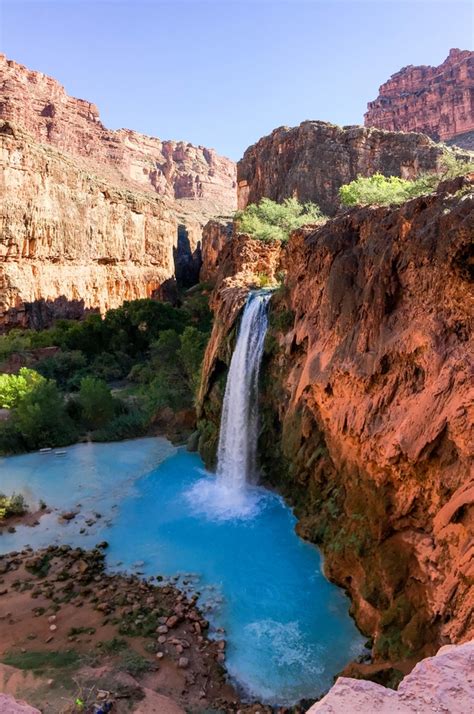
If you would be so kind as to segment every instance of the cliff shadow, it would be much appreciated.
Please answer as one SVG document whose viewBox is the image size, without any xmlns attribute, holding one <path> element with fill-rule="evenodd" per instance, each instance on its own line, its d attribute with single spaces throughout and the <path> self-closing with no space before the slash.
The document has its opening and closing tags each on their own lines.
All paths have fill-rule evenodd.
<svg viewBox="0 0 474 714">
<path fill-rule="evenodd" d="M 198 241 L 195 250 L 192 249 L 187 229 L 184 224 L 178 224 L 177 244 L 173 251 L 173 255 L 175 271 L 175 277 L 178 287 L 187 288 L 194 286 L 199 282 L 199 276 L 202 263 L 202 258 L 201 241 Z"/>
<path fill-rule="evenodd" d="M 86 308 L 84 299 L 70 300 L 64 296 L 60 296 L 52 300 L 39 299 L 31 302 L 24 302 L 20 306 L 10 308 L 0 315 L 0 334 L 15 328 L 29 328 L 37 330 L 45 329 L 49 327 L 57 320 L 62 319 L 79 320 L 92 313 L 99 313 L 99 308 Z"/>
</svg>

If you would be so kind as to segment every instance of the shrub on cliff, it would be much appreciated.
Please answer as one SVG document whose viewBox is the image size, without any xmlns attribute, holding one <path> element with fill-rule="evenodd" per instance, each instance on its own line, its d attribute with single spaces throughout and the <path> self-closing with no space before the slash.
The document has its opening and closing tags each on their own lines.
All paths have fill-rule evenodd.
<svg viewBox="0 0 474 714">
<path fill-rule="evenodd" d="M 339 191 L 340 197 L 342 204 L 347 206 L 362 205 L 382 205 L 399 204 L 413 197 L 414 187 L 414 182 L 393 176 L 387 177 L 379 173 L 377 173 L 370 177 L 364 177 L 360 176 L 352 182 L 341 187 Z"/>
<path fill-rule="evenodd" d="M 440 173 L 423 174 L 413 181 L 394 176 L 387 176 L 377 173 L 370 177 L 359 177 L 353 181 L 341 187 L 339 193 L 342 204 L 347 206 L 378 205 L 384 205 L 399 204 L 416 197 L 433 192 L 441 181 L 452 179 L 474 170 L 474 163 L 467 161 L 458 161 L 455 156 L 446 152 L 440 163 Z"/>
<path fill-rule="evenodd" d="M 321 223 L 326 219 L 318 206 L 313 203 L 300 204 L 295 198 L 287 198 L 281 204 L 263 197 L 258 204 L 250 204 L 245 210 L 236 212 L 235 217 L 236 225 L 239 232 L 248 234 L 255 238 L 266 242 L 276 240 L 285 242 L 292 231 L 306 224 Z"/>
</svg>

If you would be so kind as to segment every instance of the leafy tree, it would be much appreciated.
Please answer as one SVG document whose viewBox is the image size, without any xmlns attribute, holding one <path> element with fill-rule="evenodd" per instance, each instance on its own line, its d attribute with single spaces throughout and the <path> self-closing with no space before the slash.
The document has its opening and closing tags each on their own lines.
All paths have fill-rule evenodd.
<svg viewBox="0 0 474 714">
<path fill-rule="evenodd" d="M 178 351 L 178 356 L 182 365 L 191 392 L 195 397 L 199 386 L 201 374 L 201 367 L 205 349 L 207 342 L 207 334 L 198 331 L 195 327 L 187 326 L 180 338 L 180 347 Z"/>
<path fill-rule="evenodd" d="M 71 379 L 79 372 L 84 372 L 87 365 L 87 360 L 84 354 L 80 350 L 66 351 L 60 350 L 55 354 L 40 361 L 36 365 L 37 371 L 46 378 L 55 380 L 58 385 L 61 389 L 71 389 L 75 386 Z"/>
<path fill-rule="evenodd" d="M 35 389 L 36 386 L 45 381 L 43 377 L 38 372 L 22 366 L 18 374 L 0 374 L 0 407 L 5 408 L 13 408 L 30 392 Z"/>
<path fill-rule="evenodd" d="M 51 447 L 65 445 L 74 441 L 77 437 L 77 433 L 73 423 L 67 413 L 64 401 L 54 381 L 43 380 L 36 385 L 34 389 L 27 393 L 19 402 L 13 413 L 12 424 L 20 434 L 25 444 L 28 449 L 35 449 L 47 446 Z"/>
<path fill-rule="evenodd" d="M 295 197 L 286 199 L 280 204 L 267 198 L 263 198 L 258 204 L 250 204 L 246 209 L 235 214 L 235 218 L 238 230 L 266 242 L 276 240 L 287 241 L 291 232 L 305 224 L 321 223 L 326 220 L 319 207 L 313 203 L 300 204 Z"/>
<path fill-rule="evenodd" d="M 78 399 L 82 412 L 82 417 L 85 424 L 88 428 L 95 429 L 103 427 L 114 415 L 114 400 L 109 388 L 105 382 L 92 376 L 86 376 L 81 381 L 78 395 Z"/>
</svg>

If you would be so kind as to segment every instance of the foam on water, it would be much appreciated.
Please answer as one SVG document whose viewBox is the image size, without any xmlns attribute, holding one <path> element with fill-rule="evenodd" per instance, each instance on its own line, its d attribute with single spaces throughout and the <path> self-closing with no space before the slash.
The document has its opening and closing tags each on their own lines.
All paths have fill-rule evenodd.
<svg viewBox="0 0 474 714">
<path fill-rule="evenodd" d="M 242 520 L 243 521 L 255 518 L 265 505 L 267 493 L 265 490 L 256 487 L 236 490 L 233 486 L 230 486 L 224 481 L 208 475 L 195 483 L 185 495 L 191 509 L 195 514 L 212 521 Z"/>
<path fill-rule="evenodd" d="M 79 515 L 71 522 L 59 522 L 57 511 L 42 518 L 38 527 L 17 527 L 16 533 L 4 533 L 0 538 L 1 553 L 20 549 L 29 544 L 35 548 L 52 542 L 91 547 L 102 540 L 108 540 L 107 560 L 110 566 L 147 575 L 163 574 L 181 586 L 201 592 L 200 604 L 214 628 L 222 627 L 226 630 L 228 672 L 246 693 L 272 703 L 290 704 L 304 697 L 316 696 L 331 685 L 333 676 L 361 649 L 362 639 L 349 616 L 347 597 L 323 577 L 318 550 L 295 536 L 295 518 L 280 497 L 261 489 L 250 490 L 238 509 L 233 501 L 227 510 L 220 492 L 215 505 L 212 477 L 203 475 L 203 463 L 197 455 L 175 448 L 164 439 L 143 439 L 113 444 L 79 444 L 67 449 L 65 457 L 36 453 L 0 460 L 0 491 L 25 491 L 36 504 L 42 497 L 50 506 L 67 511 L 82 503 Z M 97 521 L 84 535 L 79 533 L 90 516 Z"/>
</svg>

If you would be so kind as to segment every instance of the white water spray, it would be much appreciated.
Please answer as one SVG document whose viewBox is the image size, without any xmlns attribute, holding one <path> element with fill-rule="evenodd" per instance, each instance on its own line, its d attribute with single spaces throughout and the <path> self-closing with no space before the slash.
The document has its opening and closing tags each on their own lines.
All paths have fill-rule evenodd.
<svg viewBox="0 0 474 714">
<path fill-rule="evenodd" d="M 271 291 L 258 291 L 250 294 L 247 300 L 229 370 L 224 398 L 219 439 L 217 474 L 222 483 L 228 489 L 234 491 L 241 489 L 248 483 L 256 483 L 256 462 L 258 431 L 258 383 L 265 336 L 268 324 L 267 315 L 267 306 L 271 296 Z"/>
</svg>

